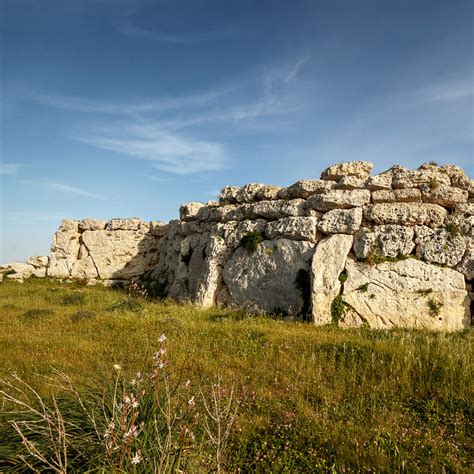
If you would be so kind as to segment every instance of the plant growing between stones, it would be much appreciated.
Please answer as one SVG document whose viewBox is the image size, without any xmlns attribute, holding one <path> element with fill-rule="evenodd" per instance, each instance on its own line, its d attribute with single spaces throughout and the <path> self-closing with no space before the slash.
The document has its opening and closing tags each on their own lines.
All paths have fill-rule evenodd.
<svg viewBox="0 0 474 474">
<path fill-rule="evenodd" d="M 264 237 L 263 233 L 254 231 L 252 231 L 243 236 L 240 242 L 240 246 L 250 252 L 254 252 L 258 247 L 259 244 L 264 241 Z"/>
<path fill-rule="evenodd" d="M 422 296 L 426 296 L 432 293 L 434 291 L 430 288 L 426 289 L 420 289 L 416 291 L 416 292 Z"/>
<path fill-rule="evenodd" d="M 461 235 L 462 235 L 462 233 L 461 229 L 456 225 L 451 223 L 447 223 L 445 227 L 446 231 L 452 236 L 450 237 L 455 237 Z"/>
<path fill-rule="evenodd" d="M 344 312 L 345 304 L 342 295 L 339 295 L 332 301 L 331 306 L 331 315 L 333 323 L 338 324 L 342 317 Z"/>
<path fill-rule="evenodd" d="M 367 292 L 368 290 L 369 283 L 368 282 L 364 284 L 357 288 L 357 290 L 363 292 Z"/>
<path fill-rule="evenodd" d="M 434 316 L 438 316 L 440 314 L 441 308 L 443 305 L 440 303 L 432 299 L 429 299 L 427 303 L 428 306 L 431 314 Z"/>
</svg>

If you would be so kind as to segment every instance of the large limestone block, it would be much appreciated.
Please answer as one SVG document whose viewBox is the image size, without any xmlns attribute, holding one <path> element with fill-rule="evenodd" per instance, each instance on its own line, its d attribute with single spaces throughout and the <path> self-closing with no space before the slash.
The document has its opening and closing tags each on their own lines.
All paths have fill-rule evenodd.
<svg viewBox="0 0 474 474">
<path fill-rule="evenodd" d="M 451 181 L 448 175 L 442 171 L 439 167 L 430 165 L 432 166 L 416 170 L 411 170 L 401 167 L 392 167 L 392 184 L 393 188 L 412 188 L 427 184 L 434 186 L 442 184 L 450 185 Z"/>
<path fill-rule="evenodd" d="M 123 230 L 128 230 L 132 231 L 137 230 L 145 223 L 143 221 L 137 218 L 128 218 L 124 219 L 120 218 L 114 218 L 107 222 L 106 229 L 110 231 Z"/>
<path fill-rule="evenodd" d="M 195 220 L 197 217 L 199 209 L 201 209 L 204 205 L 203 203 L 197 202 L 189 202 L 191 203 L 186 203 L 181 205 L 179 211 L 180 215 L 180 219 L 184 221 L 188 221 Z"/>
<path fill-rule="evenodd" d="M 465 173 L 463 169 L 458 166 L 450 164 L 440 166 L 440 170 L 448 175 L 451 181 L 451 185 L 468 191 L 472 181 Z"/>
<path fill-rule="evenodd" d="M 80 259 L 75 261 L 73 264 L 70 277 L 77 280 L 95 280 L 100 278 L 92 258 L 87 254 Z"/>
<path fill-rule="evenodd" d="M 266 187 L 266 185 L 259 183 L 249 183 L 240 188 L 236 196 L 236 203 L 250 203 L 254 202 L 258 200 L 258 195 L 261 194 Z"/>
<path fill-rule="evenodd" d="M 454 266 L 460 262 L 465 252 L 467 244 L 466 238 L 459 234 L 454 234 L 443 228 L 437 229 L 432 229 L 426 226 L 416 226 L 415 231 L 416 255 L 420 258 L 426 261 L 450 266 Z"/>
<path fill-rule="evenodd" d="M 367 179 L 355 176 L 345 176 L 337 182 L 336 189 L 346 190 L 359 189 L 369 189 L 367 185 Z"/>
<path fill-rule="evenodd" d="M 372 191 L 381 190 L 390 190 L 392 186 L 391 187 L 392 181 L 392 175 L 389 173 L 382 173 L 382 174 L 371 176 L 366 180 L 366 188 Z"/>
<path fill-rule="evenodd" d="M 455 270 L 428 264 L 412 258 L 391 263 L 383 263 L 372 266 L 349 258 L 346 263 L 347 279 L 344 286 L 343 299 L 371 328 L 379 328 L 406 327 L 435 330 L 460 330 L 470 325 L 469 302 L 463 275 Z"/>
<path fill-rule="evenodd" d="M 240 187 L 236 186 L 225 186 L 221 191 L 218 197 L 220 203 L 235 204 L 237 201 L 237 196 L 240 190 Z"/>
<path fill-rule="evenodd" d="M 269 241 L 263 241 L 253 253 L 241 247 L 234 252 L 226 263 L 223 270 L 223 278 L 230 296 L 237 306 L 253 312 L 264 312 L 271 313 L 276 312 L 294 315 L 301 313 L 304 303 L 303 296 L 296 283 L 296 278 L 300 270 L 309 272 L 309 263 L 314 250 L 314 245 L 308 242 L 301 242 L 284 239 Z"/>
<path fill-rule="evenodd" d="M 255 198 L 256 196 L 256 200 L 260 201 L 273 200 L 279 199 L 278 195 L 282 188 L 280 186 L 268 185 L 263 185 L 256 193 Z"/>
<path fill-rule="evenodd" d="M 75 220 L 63 220 L 60 226 L 54 235 L 52 241 L 51 252 L 47 271 L 47 275 L 54 278 L 69 278 L 73 264 L 77 258 L 80 246 L 79 221 Z"/>
<path fill-rule="evenodd" d="M 209 308 L 217 303 L 217 298 L 223 286 L 222 271 L 224 265 L 230 253 L 230 249 L 222 238 L 215 236 L 210 236 L 205 249 L 205 257 L 197 283 L 195 293 L 192 297 L 194 303 L 204 308 Z"/>
<path fill-rule="evenodd" d="M 371 255 L 378 256 L 390 257 L 394 258 L 400 255 L 410 255 L 415 246 L 414 241 L 414 231 L 413 227 L 409 227 L 393 224 L 374 226 L 372 229 L 365 227 L 356 233 L 354 237 L 354 252 L 357 258 L 366 258 Z"/>
<path fill-rule="evenodd" d="M 340 291 L 341 283 L 339 280 L 339 276 L 345 267 L 347 258 L 353 242 L 353 235 L 333 235 L 320 241 L 317 246 L 314 254 L 311 266 L 311 279 L 312 291 L 311 302 L 313 321 L 317 324 L 325 324 L 331 322 L 332 318 L 331 313 L 331 305 L 333 301 L 338 295 Z"/>
<path fill-rule="evenodd" d="M 318 224 L 318 230 L 327 234 L 353 234 L 360 228 L 362 221 L 363 213 L 361 208 L 347 209 L 349 210 L 337 209 L 331 210 L 324 214 Z"/>
<path fill-rule="evenodd" d="M 32 265 L 26 263 L 18 262 L 2 265 L 2 269 L 8 269 L 11 273 L 6 277 L 13 280 L 23 281 L 24 278 L 28 278 L 35 274 L 38 270 Z M 41 271 L 39 276 L 44 276 Z"/>
<path fill-rule="evenodd" d="M 372 203 L 382 203 L 405 202 L 421 202 L 421 191 L 416 188 L 405 188 L 407 189 L 384 190 L 380 190 L 372 192 Z"/>
<path fill-rule="evenodd" d="M 456 270 L 463 274 L 465 276 L 466 280 L 470 280 L 474 279 L 474 241 L 470 239 L 468 246 L 464 255 L 460 263 L 457 265 Z"/>
<path fill-rule="evenodd" d="M 158 240 L 153 236 L 140 231 L 126 230 L 103 230 L 101 231 L 85 231 L 82 235 L 82 242 L 93 261 L 98 273 L 100 279 L 128 279 L 142 274 L 151 269 L 157 264 L 159 255 L 158 248 Z"/>
<path fill-rule="evenodd" d="M 222 227 L 222 234 L 227 246 L 234 249 L 239 246 L 242 238 L 247 234 L 255 232 L 264 235 L 267 224 L 267 221 L 263 219 L 257 219 L 255 220 L 245 220 L 240 222 L 232 221 L 221 225 Z"/>
<path fill-rule="evenodd" d="M 25 262 L 28 264 L 38 269 L 42 268 L 46 268 L 48 266 L 49 258 L 50 257 L 44 256 L 32 256 Z"/>
<path fill-rule="evenodd" d="M 346 176 L 355 176 L 361 178 L 368 178 L 373 168 L 373 164 L 369 162 L 361 161 L 351 161 L 349 162 L 344 162 L 333 165 L 324 170 L 321 175 L 321 179 L 328 180 L 338 181 L 342 178 Z"/>
<path fill-rule="evenodd" d="M 444 207 L 452 208 L 459 204 L 467 203 L 468 197 L 468 191 L 447 185 L 443 184 L 433 186 L 428 184 L 420 186 L 423 202 L 438 204 Z"/>
<path fill-rule="evenodd" d="M 312 242 L 317 242 L 317 228 L 318 218 L 314 217 L 286 217 L 273 222 L 269 222 L 266 227 L 266 235 L 268 239 L 283 238 L 294 240 L 306 240 Z"/>
<path fill-rule="evenodd" d="M 322 212 L 329 211 L 333 209 L 347 209 L 355 207 L 359 207 L 370 203 L 371 194 L 369 190 L 355 189 L 353 190 L 331 190 L 324 194 L 318 194 L 308 197 L 307 204 L 308 208 L 314 209 Z"/>
<path fill-rule="evenodd" d="M 324 193 L 334 188 L 337 182 L 325 180 L 300 180 L 286 188 L 281 190 L 278 197 L 285 198 L 294 199 L 299 198 L 306 199 L 311 195 Z"/>
<path fill-rule="evenodd" d="M 306 201 L 302 199 L 285 200 L 281 199 L 280 200 L 270 201 L 261 201 L 252 205 L 251 204 L 249 218 L 262 218 L 270 220 L 277 220 L 286 217 L 300 217 L 306 215 Z"/>
<path fill-rule="evenodd" d="M 103 220 L 89 219 L 84 219 L 79 222 L 79 223 L 78 227 L 80 232 L 82 232 L 88 230 L 104 230 L 107 224 L 107 221 Z"/>
<path fill-rule="evenodd" d="M 436 204 L 400 203 L 386 203 L 384 204 L 375 204 L 368 207 L 365 212 L 365 218 L 378 224 L 424 225 L 428 225 L 432 227 L 438 227 L 444 224 L 447 214 L 447 210 Z"/>
</svg>

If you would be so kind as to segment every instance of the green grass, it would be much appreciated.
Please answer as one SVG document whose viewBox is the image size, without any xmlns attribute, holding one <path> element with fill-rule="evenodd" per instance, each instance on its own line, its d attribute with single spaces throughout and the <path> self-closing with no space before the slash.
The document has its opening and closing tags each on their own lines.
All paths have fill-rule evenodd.
<svg viewBox="0 0 474 474">
<path fill-rule="evenodd" d="M 221 470 L 231 472 L 368 472 L 469 472 L 472 467 L 473 403 L 473 340 L 471 331 L 450 334 L 403 330 L 375 331 L 367 329 L 342 330 L 332 325 L 318 327 L 305 323 L 290 322 L 216 308 L 203 310 L 166 301 L 145 301 L 112 289 L 58 283 L 45 279 L 31 279 L 22 284 L 7 282 L 0 284 L 0 378 L 10 382 L 15 373 L 46 398 L 55 394 L 65 415 L 74 421 L 74 440 L 84 442 L 84 448 L 71 447 L 71 472 L 83 471 L 88 460 L 102 466 L 106 457 L 99 444 L 85 441 L 93 438 L 90 424 L 60 387 L 45 382 L 45 377 L 56 377 L 55 369 L 67 374 L 84 398 L 95 407 L 114 390 L 115 365 L 119 366 L 120 389 L 131 390 L 129 383 L 138 371 L 149 373 L 160 335 L 167 335 L 167 366 L 176 391 L 176 407 L 186 406 L 191 393 L 196 397 L 197 418 L 182 418 L 194 432 L 194 444 L 178 448 L 180 467 L 188 472 L 208 472 L 216 469 L 217 463 L 212 443 L 206 439 L 204 397 L 209 400 L 212 394 L 211 384 L 220 379 L 224 398 L 234 391 L 239 403 L 236 422 L 231 429 L 221 461 Z M 12 471 L 14 466 L 5 460 L 24 449 L 4 416 L 0 420 L 0 472 Z M 151 433 L 145 430 L 137 439 L 145 455 L 156 449 Z M 129 449 L 121 460 L 109 459 L 117 472 L 134 472 L 126 460 L 133 453 Z M 143 413 L 152 413 L 158 402 L 145 398 Z M 135 472 L 151 472 L 144 461 L 135 467 Z M 190 380 L 190 393 L 182 387 L 185 380 Z M 73 316 L 90 312 L 89 317 Z M 68 297 L 80 293 L 84 298 Z"/>
</svg>

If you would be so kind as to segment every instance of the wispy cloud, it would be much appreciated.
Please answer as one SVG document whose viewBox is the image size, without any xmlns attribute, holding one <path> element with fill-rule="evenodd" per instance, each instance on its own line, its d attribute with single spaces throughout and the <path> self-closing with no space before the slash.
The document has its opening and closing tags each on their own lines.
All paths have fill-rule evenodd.
<svg viewBox="0 0 474 474">
<path fill-rule="evenodd" d="M 13 175 L 17 174 L 19 168 L 18 164 L 8 163 L 0 163 L 0 175 Z"/>
<path fill-rule="evenodd" d="M 21 180 L 20 183 L 24 184 L 41 186 L 42 187 L 50 190 L 72 195 L 74 195 L 87 198 L 104 200 L 106 198 L 102 195 L 91 192 L 78 187 L 56 181 L 48 181 L 26 180 Z"/>
<path fill-rule="evenodd" d="M 101 195 L 89 192 L 89 191 L 62 183 L 56 182 L 47 182 L 46 184 L 50 189 L 64 193 L 84 197 L 94 199 L 100 199 L 102 200 L 106 198 Z"/>
<path fill-rule="evenodd" d="M 185 33 L 173 34 L 150 30 L 138 27 L 130 23 L 119 24 L 118 31 L 125 35 L 150 40 L 175 44 L 191 44 L 217 40 L 233 37 L 237 31 L 232 27 L 194 33 Z"/>
<path fill-rule="evenodd" d="M 474 96 L 474 84 L 470 81 L 463 82 L 453 82 L 437 85 L 421 90 L 418 94 L 422 100 L 425 100 L 429 102 L 452 101 Z"/>
<path fill-rule="evenodd" d="M 141 127 L 135 125 L 119 130 L 112 130 L 108 136 L 87 136 L 77 137 L 78 140 L 102 149 L 128 155 L 137 158 L 153 161 L 156 168 L 167 172 L 184 175 L 221 169 L 226 161 L 226 153 L 222 145 L 214 142 L 194 139 L 160 129 L 149 127 Z"/>
</svg>

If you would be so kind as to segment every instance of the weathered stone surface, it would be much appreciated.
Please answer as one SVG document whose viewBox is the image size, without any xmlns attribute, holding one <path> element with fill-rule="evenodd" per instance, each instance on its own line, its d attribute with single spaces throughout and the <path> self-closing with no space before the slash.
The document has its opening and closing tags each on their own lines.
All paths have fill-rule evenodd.
<svg viewBox="0 0 474 474">
<path fill-rule="evenodd" d="M 204 263 L 200 271 L 200 275 L 196 285 L 195 294 L 191 296 L 193 302 L 204 308 L 211 307 L 217 303 L 217 297 L 223 284 L 222 273 L 223 266 L 229 256 L 230 250 L 222 238 L 214 236 L 210 236 L 205 249 L 205 254 Z"/>
<path fill-rule="evenodd" d="M 474 240 L 469 238 L 466 251 L 460 263 L 456 266 L 456 270 L 463 274 L 467 280 L 474 280 Z"/>
<path fill-rule="evenodd" d="M 443 184 L 433 186 L 428 184 L 420 186 L 423 202 L 438 204 L 444 207 L 451 208 L 455 207 L 458 204 L 466 203 L 468 199 L 468 192 L 458 188 Z"/>
<path fill-rule="evenodd" d="M 387 225 L 376 226 L 372 229 L 365 227 L 359 231 L 354 236 L 354 252 L 357 258 L 366 258 L 371 255 L 378 256 L 390 257 L 394 258 L 400 255 L 410 255 L 415 246 L 414 241 L 414 232 L 413 227 L 407 227 L 399 225 L 389 224 Z"/>
<path fill-rule="evenodd" d="M 88 230 L 104 230 L 107 224 L 107 221 L 103 220 L 89 219 L 84 219 L 79 222 L 78 227 L 79 231 L 82 232 Z"/>
<path fill-rule="evenodd" d="M 382 203 L 405 202 L 421 202 L 421 191 L 416 188 L 405 188 L 407 189 L 384 190 L 380 190 L 372 192 L 372 203 Z"/>
<path fill-rule="evenodd" d="M 347 162 L 339 163 L 329 167 L 323 171 L 321 175 L 321 179 L 328 180 L 338 181 L 342 178 L 346 176 L 355 176 L 361 178 L 368 178 L 373 168 L 373 164 L 369 162 L 361 161 L 351 161 Z"/>
<path fill-rule="evenodd" d="M 451 185 L 465 190 L 468 190 L 470 186 L 472 181 L 465 173 L 463 169 L 458 166 L 450 164 L 440 166 L 440 170 L 448 175 L 451 181 Z"/>
<path fill-rule="evenodd" d="M 423 329 L 452 331 L 465 328 L 470 324 L 469 299 L 465 287 L 464 276 L 457 271 L 432 265 L 413 259 L 402 260 L 394 263 L 383 263 L 373 266 L 355 261 L 349 257 L 346 263 L 347 279 L 344 286 L 343 299 L 371 328 L 411 327 Z"/>
<path fill-rule="evenodd" d="M 261 183 L 250 183 L 243 186 L 238 192 L 236 196 L 236 203 L 250 203 L 254 202 L 258 200 L 258 195 L 263 194 L 267 186 Z"/>
<path fill-rule="evenodd" d="M 367 189 L 367 179 L 355 176 L 345 176 L 340 179 L 337 183 L 335 188 L 343 190 L 362 189 Z"/>
<path fill-rule="evenodd" d="M 360 227 L 362 221 L 363 213 L 361 208 L 347 209 L 349 210 L 339 209 L 331 210 L 324 214 L 318 224 L 318 230 L 327 234 L 354 234 Z"/>
<path fill-rule="evenodd" d="M 415 226 L 416 255 L 420 258 L 426 261 L 450 266 L 454 266 L 460 262 L 465 252 L 467 244 L 466 238 L 459 234 L 455 235 L 443 228 L 438 229 L 434 229 L 424 226 Z"/>
<path fill-rule="evenodd" d="M 385 204 L 376 204 L 369 206 L 365 212 L 365 218 L 378 224 L 397 224 L 410 226 L 411 225 L 428 225 L 432 227 L 438 227 L 443 225 L 448 212 L 440 206 L 435 204 L 401 203 L 387 203 Z"/>
<path fill-rule="evenodd" d="M 334 299 L 340 293 L 341 283 L 339 280 L 339 276 L 345 267 L 347 257 L 352 246 L 353 240 L 353 236 L 349 235 L 333 235 L 320 241 L 317 246 L 314 254 L 311 266 L 311 274 L 312 288 L 311 303 L 313 320 L 315 324 L 325 324 L 331 322 L 332 318 L 331 313 L 331 305 Z"/>
<path fill-rule="evenodd" d="M 198 212 L 204 205 L 203 203 L 197 202 L 192 202 L 188 203 L 182 204 L 179 210 L 180 215 L 180 219 L 184 221 L 189 221 L 197 219 Z"/>
<path fill-rule="evenodd" d="M 151 221 L 149 224 L 149 231 L 150 235 L 152 235 L 156 237 L 161 237 L 165 235 L 168 229 L 168 223 L 163 222 L 159 221 Z"/>
<path fill-rule="evenodd" d="M 243 248 L 238 248 L 231 256 L 225 265 L 223 271 L 223 278 L 230 295 L 237 306 L 255 312 L 298 314 L 302 311 L 304 302 L 303 297 L 297 287 L 295 281 L 299 270 L 309 271 L 309 262 L 312 256 L 314 245 L 308 242 L 300 242 L 283 239 L 271 241 L 265 241 L 260 244 L 255 252 L 251 253 Z"/>
<path fill-rule="evenodd" d="M 250 213 L 246 217 L 253 218 L 264 218 L 270 220 L 277 220 L 284 217 L 300 217 L 306 215 L 306 201 L 302 199 L 294 199 L 290 200 L 261 201 L 250 206 Z"/>
<path fill-rule="evenodd" d="M 268 185 L 263 185 L 256 193 L 255 198 L 256 196 L 256 200 L 262 201 L 279 199 L 278 194 L 282 188 L 280 186 Z"/>
<path fill-rule="evenodd" d="M 257 219 L 255 220 L 247 220 L 239 222 L 232 221 L 227 223 L 223 225 L 223 236 L 224 240 L 228 246 L 234 249 L 238 247 L 243 237 L 248 234 L 252 232 L 256 232 L 264 235 L 267 225 L 267 221 L 262 219 Z"/>
<path fill-rule="evenodd" d="M 38 269 L 40 268 L 44 268 L 48 267 L 49 257 L 45 256 L 33 256 L 28 259 L 27 258 L 26 264 L 28 264 Z"/>
<path fill-rule="evenodd" d="M 143 223 L 144 222 L 137 218 L 120 219 L 116 218 L 108 221 L 106 226 L 106 230 L 110 231 L 121 230 L 138 230 Z"/>
<path fill-rule="evenodd" d="M 283 238 L 294 240 L 306 240 L 312 242 L 317 242 L 317 225 L 318 219 L 315 217 L 287 217 L 268 223 L 265 232 L 268 239 Z"/>
<path fill-rule="evenodd" d="M 309 197 L 307 201 L 307 206 L 318 211 L 328 211 L 334 209 L 346 209 L 363 206 L 369 203 L 371 195 L 369 190 L 354 189 L 356 190 L 333 190 L 329 191 L 325 194 L 317 194 Z"/>
<path fill-rule="evenodd" d="M 99 275 L 95 266 L 94 262 L 88 253 L 83 255 L 81 259 L 74 261 L 71 271 L 71 278 L 78 280 L 94 280 L 99 279 Z"/>
<path fill-rule="evenodd" d="M 80 245 L 79 238 L 80 234 L 78 229 L 79 221 L 75 220 L 63 220 L 60 226 L 54 235 L 52 240 L 51 253 L 47 271 L 47 275 L 54 278 L 69 278 L 74 261 L 76 260 Z"/>
<path fill-rule="evenodd" d="M 366 185 L 367 189 L 374 191 L 379 190 L 391 190 L 392 176 L 390 173 L 382 173 L 382 174 L 371 176 L 366 180 Z"/>
<path fill-rule="evenodd" d="M 156 266 L 159 256 L 157 240 L 153 236 L 130 230 L 104 230 L 102 231 L 85 231 L 82 235 L 82 242 L 88 254 L 91 257 L 100 279 L 129 279 L 132 277 L 140 275 Z"/>
<path fill-rule="evenodd" d="M 422 169 L 411 170 L 401 167 L 393 168 L 392 177 L 392 188 L 409 188 L 418 187 L 425 184 L 433 186 L 439 185 L 441 184 L 450 185 L 451 181 L 448 175 L 437 166 L 430 165 Z"/>
<path fill-rule="evenodd" d="M 225 186 L 222 190 L 218 197 L 219 201 L 219 202 L 223 203 L 234 204 L 237 202 L 237 196 L 240 190 L 240 187 L 236 186 Z"/>
<path fill-rule="evenodd" d="M 279 192 L 279 197 L 284 198 L 291 198 L 289 199 L 301 198 L 305 199 L 312 195 L 317 194 L 321 194 L 326 192 L 332 189 L 336 186 L 336 182 L 332 181 L 324 180 L 300 180 L 295 183 Z"/>
</svg>

